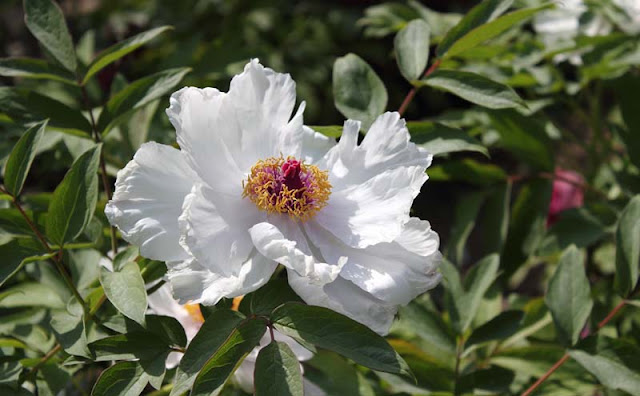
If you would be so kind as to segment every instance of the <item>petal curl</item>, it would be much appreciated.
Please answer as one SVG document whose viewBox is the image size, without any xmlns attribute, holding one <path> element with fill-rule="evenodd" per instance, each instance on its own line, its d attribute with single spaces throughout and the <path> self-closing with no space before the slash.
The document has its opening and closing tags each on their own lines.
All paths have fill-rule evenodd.
<svg viewBox="0 0 640 396">
<path fill-rule="evenodd" d="M 316 244 L 324 256 L 330 261 L 334 260 L 338 256 L 347 256 L 348 260 L 340 275 L 377 298 L 390 304 L 407 304 L 417 296 L 436 286 L 441 278 L 437 270 L 441 257 L 438 250 L 439 244 L 439 237 L 431 228 L 429 222 L 415 218 L 411 218 L 404 227 L 399 237 L 391 243 L 380 243 L 364 249 L 355 249 L 347 246 L 321 228 L 310 225 L 307 228 L 310 239 Z"/>
<path fill-rule="evenodd" d="M 260 212 L 248 199 L 244 199 L 240 196 L 234 197 L 229 197 L 223 194 L 216 194 L 208 185 L 200 184 L 194 186 L 184 200 L 183 211 L 178 220 L 181 233 L 180 241 L 183 248 L 196 258 L 199 264 L 215 272 L 219 272 L 227 276 L 238 276 L 242 266 L 253 248 L 251 238 L 247 229 L 264 218 L 264 213 Z"/>
<path fill-rule="evenodd" d="M 305 277 L 312 283 L 321 285 L 331 282 L 336 279 L 346 262 L 346 257 L 339 257 L 331 264 L 323 262 L 320 256 L 314 255 L 306 241 L 306 238 L 295 221 L 279 220 L 280 229 L 267 221 L 255 225 L 249 230 L 253 243 L 258 251 L 265 256 L 279 263 Z M 271 222 L 276 222 L 276 218 L 272 218 Z"/>
<path fill-rule="evenodd" d="M 231 298 L 250 293 L 268 282 L 278 264 L 256 252 L 242 265 L 238 275 L 225 276 L 219 273 L 211 271 L 200 264 L 194 259 L 178 262 L 167 263 L 168 270 L 167 277 L 171 285 L 174 296 L 180 304 L 193 303 L 200 303 L 204 305 L 214 305 L 223 297 Z"/>
<path fill-rule="evenodd" d="M 188 259 L 188 255 L 179 244 L 178 218 L 182 210 L 182 205 L 185 197 L 199 178 L 186 162 L 180 151 L 168 146 L 151 142 L 143 144 L 126 167 L 118 172 L 114 195 L 105 208 L 105 213 L 111 224 L 117 227 L 126 241 L 139 247 L 142 256 L 157 260 L 172 261 Z"/>
</svg>

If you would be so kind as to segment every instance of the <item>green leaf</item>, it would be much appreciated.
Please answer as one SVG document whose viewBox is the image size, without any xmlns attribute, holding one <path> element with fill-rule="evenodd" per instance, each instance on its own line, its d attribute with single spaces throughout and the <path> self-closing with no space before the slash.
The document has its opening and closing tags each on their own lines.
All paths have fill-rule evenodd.
<svg viewBox="0 0 640 396">
<path fill-rule="evenodd" d="M 165 95 L 173 90 L 174 88 L 191 69 L 189 68 L 174 68 L 147 76 L 133 82 L 117 93 L 109 99 L 100 116 L 98 122 L 98 128 L 104 135 L 120 121 L 133 111 L 142 107 Z"/>
<path fill-rule="evenodd" d="M 149 331 L 160 337 L 162 339 L 169 345 L 182 347 L 186 347 L 187 343 L 187 338 L 184 329 L 180 323 L 176 318 L 158 315 L 147 315 L 146 318 L 147 327 Z"/>
<path fill-rule="evenodd" d="M 457 289 L 461 286 L 455 285 L 455 278 L 453 282 L 449 274 L 442 272 L 447 282 L 448 288 L 451 294 L 452 304 L 453 305 L 450 314 L 453 327 L 459 334 L 463 334 L 469 327 L 477 313 L 479 307 L 483 297 L 497 277 L 500 262 L 498 254 L 491 254 L 478 262 L 468 273 L 462 286 L 462 290 Z"/>
<path fill-rule="evenodd" d="M 430 27 L 423 19 L 415 19 L 407 24 L 395 37 L 394 44 L 396 55 L 396 59 L 401 73 L 409 82 L 418 79 L 422 74 L 428 62 L 429 55 Z"/>
<path fill-rule="evenodd" d="M 400 374 L 410 378 L 414 377 L 406 363 L 388 343 L 385 339 L 374 332 L 367 327 L 330 309 L 316 306 L 309 306 L 297 303 L 286 303 L 275 310 L 271 315 L 271 319 L 275 327 L 281 332 L 292 337 L 336 352 L 358 363 L 374 370 Z"/>
<path fill-rule="evenodd" d="M 87 138 L 90 138 L 91 125 L 80 110 L 72 108 L 65 104 L 57 100 L 30 90 L 10 87 L 0 87 L 0 113 L 4 113 L 17 122 L 25 123 L 34 122 L 40 122 L 44 119 L 49 119 L 48 124 L 48 129 L 55 129 L 65 133 Z"/>
<path fill-rule="evenodd" d="M 103 338 L 93 342 L 88 345 L 91 352 L 95 357 L 96 361 L 126 360 L 135 359 L 150 360 L 168 351 L 169 347 L 166 341 L 151 332 L 133 331 L 126 334 L 122 334 Z"/>
<path fill-rule="evenodd" d="M 101 268 L 100 273 L 100 283 L 103 285 L 105 293 L 109 300 L 122 314 L 145 327 L 145 314 L 147 307 L 147 297 L 144 282 L 138 266 L 135 262 L 128 262 L 118 271 L 111 272 L 105 268 Z"/>
<path fill-rule="evenodd" d="M 0 76 L 50 80 L 57 81 L 76 86 L 76 82 L 73 80 L 74 76 L 64 69 L 58 67 L 40 59 L 28 58 L 0 58 Z"/>
<path fill-rule="evenodd" d="M 614 283 L 616 289 L 621 296 L 626 297 L 636 286 L 638 279 L 638 270 L 640 255 L 640 195 L 636 195 L 625 208 L 620 216 L 616 232 L 616 269 Z"/>
<path fill-rule="evenodd" d="M 409 129 L 412 141 L 421 147 L 425 148 L 432 155 L 437 156 L 453 152 L 468 151 L 473 151 L 481 153 L 488 157 L 488 150 L 476 139 L 461 130 L 448 127 L 442 124 L 428 121 L 422 121 L 418 122 L 407 122 L 407 128 Z"/>
<path fill-rule="evenodd" d="M 255 348 L 259 343 L 266 330 L 266 324 L 263 319 L 247 319 L 234 329 L 225 341 L 216 349 L 211 357 L 204 365 L 202 369 L 195 379 L 191 396 L 199 396 L 218 395 L 226 381 L 229 377 L 241 363 L 245 356 Z"/>
<path fill-rule="evenodd" d="M 507 182 L 507 175 L 502 168 L 492 164 L 484 164 L 471 159 L 464 159 L 460 161 L 448 161 L 441 165 L 432 166 L 428 171 L 431 180 L 438 181 L 462 181 L 474 185 L 484 186 Z"/>
<path fill-rule="evenodd" d="M 531 181 L 522 187 L 511 212 L 511 219 L 502 257 L 502 268 L 509 277 L 519 268 L 538 247 L 545 233 L 547 213 L 552 191 L 552 181 L 539 179 Z"/>
<path fill-rule="evenodd" d="M 508 181 L 495 187 L 488 195 L 486 202 L 481 211 L 480 219 L 478 221 L 478 227 L 483 230 L 482 237 L 482 254 L 501 253 L 507 236 L 509 221 L 509 214 L 512 183 Z"/>
<path fill-rule="evenodd" d="M 289 302 L 303 302 L 300 298 L 290 287 L 286 279 L 273 279 L 264 286 L 244 297 L 240 306 L 240 311 L 246 314 L 268 315 L 277 307 L 282 304 Z"/>
<path fill-rule="evenodd" d="M 124 265 L 133 261 L 138 257 L 139 250 L 136 246 L 130 246 L 125 249 L 119 252 L 114 258 L 112 263 L 113 271 L 117 271 L 121 270 Z"/>
<path fill-rule="evenodd" d="M 260 350 L 259 354 L 256 361 L 255 372 L 255 396 L 262 396 L 281 395 L 284 396 L 303 396 L 303 389 L 302 374 L 299 363 L 297 358 L 290 348 L 286 343 L 272 341 L 269 345 Z"/>
<path fill-rule="evenodd" d="M 539 255 L 550 255 L 554 253 L 562 251 L 572 244 L 579 248 L 587 247 L 593 244 L 607 235 L 607 230 L 603 224 L 585 208 L 577 208 L 563 211 L 560 215 L 560 219 L 547 230 L 547 234 L 541 243 L 539 250 Z"/>
<path fill-rule="evenodd" d="M 612 389 L 621 390 L 635 396 L 640 395 L 640 358 L 640 350 L 637 345 L 625 340 L 608 340 L 603 337 L 598 344 L 604 343 L 604 347 L 598 345 L 598 351 L 585 350 L 577 349 L 569 351 L 569 355 L 593 375 L 605 386 Z"/>
<path fill-rule="evenodd" d="M 463 264 L 464 250 L 468 238 L 473 228 L 480 209 L 486 198 L 486 194 L 482 191 L 474 191 L 461 196 L 454 210 L 454 217 L 449 240 L 444 251 L 447 258 L 452 262 L 460 266 Z"/>
<path fill-rule="evenodd" d="M 101 145 L 97 145 L 80 156 L 74 163 L 54 192 L 48 212 L 46 227 L 47 236 L 56 243 L 60 245 L 73 240 L 80 235 L 91 219 L 93 215 L 97 201 L 98 191 L 98 180 L 97 176 Z"/>
<path fill-rule="evenodd" d="M 573 244 L 562 253 L 558 267 L 550 280 L 545 300 L 546 304 L 549 308 L 560 337 L 565 344 L 573 345 L 578 341 L 580 333 L 589 317 L 593 304 L 590 294 L 590 286 L 585 272 L 583 255 Z"/>
<path fill-rule="evenodd" d="M 479 344 L 491 341 L 505 339 L 516 333 L 520 326 L 524 317 L 524 311 L 506 311 L 501 313 L 497 316 L 475 329 L 465 343 L 467 347 L 475 344 Z"/>
<path fill-rule="evenodd" d="M 88 341 L 85 328 L 85 324 L 83 318 L 83 310 L 77 303 L 69 307 L 65 310 L 61 310 L 53 313 L 50 324 L 58 342 L 62 345 L 63 349 L 70 354 L 90 358 L 91 354 L 87 345 Z"/>
<path fill-rule="evenodd" d="M 162 26 L 141 33 L 122 41 L 108 48 L 100 53 L 91 63 L 82 81 L 82 85 L 85 85 L 92 76 L 108 65 L 134 51 L 141 46 L 152 40 L 163 32 L 165 32 L 173 28 L 169 26 Z"/>
<path fill-rule="evenodd" d="M 57 60 L 67 69 L 72 72 L 76 72 L 77 64 L 76 57 L 72 39 L 66 24 L 63 13 L 56 3 L 50 0 L 24 0 L 25 23 L 29 30 L 38 40 L 53 56 Z"/>
<path fill-rule="evenodd" d="M 479 45 L 484 42 L 499 35 L 516 24 L 524 21 L 531 17 L 539 11 L 552 7 L 554 4 L 546 4 L 538 7 L 523 9 L 504 15 L 488 23 L 479 26 L 471 30 L 463 36 L 458 39 L 446 52 L 446 57 L 453 57 Z"/>
<path fill-rule="evenodd" d="M 2 263 L 0 266 L 0 287 L 21 269 L 26 263 L 44 260 L 54 255 L 45 253 L 44 249 L 39 243 L 34 240 L 26 238 L 17 238 L 0 246 L 0 257 L 2 257 Z"/>
<path fill-rule="evenodd" d="M 618 100 L 622 117 L 627 127 L 626 129 L 619 129 L 619 135 L 626 145 L 630 160 L 635 166 L 640 168 L 640 138 L 640 115 L 637 109 L 637 97 L 636 93 L 640 90 L 640 77 L 631 73 L 627 73 L 624 77 L 617 80 L 615 87 L 614 92 Z"/>
<path fill-rule="evenodd" d="M 460 22 L 449 31 L 442 40 L 436 51 L 438 57 L 443 57 L 457 41 L 461 39 L 474 29 L 496 18 L 507 10 L 513 2 L 513 0 L 484 0 L 465 15 Z"/>
<path fill-rule="evenodd" d="M 120 396 L 124 395 L 131 396 L 136 396 L 141 394 L 146 386 L 149 379 L 139 362 L 135 362 L 121 361 L 103 371 L 93 388 L 91 394 L 93 396 Z"/>
<path fill-rule="evenodd" d="M 477 105 L 492 109 L 499 109 L 512 108 L 526 106 L 523 101 L 513 89 L 505 85 L 478 74 L 464 71 L 448 70 L 441 69 L 434 72 L 424 79 L 420 80 L 419 84 L 428 86 L 449 92 Z"/>
<path fill-rule="evenodd" d="M 510 151 L 519 159 L 538 169 L 546 171 L 553 172 L 554 168 L 554 161 L 552 143 L 547 134 L 545 124 L 536 118 L 532 117 L 526 117 L 513 110 L 504 110 L 490 113 L 492 124 L 500 136 L 499 145 Z"/>
<path fill-rule="evenodd" d="M 183 394 L 191 388 L 195 381 L 198 373 L 209 359 L 225 342 L 231 335 L 234 330 L 244 319 L 242 315 L 237 312 L 226 309 L 215 309 L 207 318 L 199 331 L 190 343 L 184 355 L 181 360 L 175 376 L 174 387 L 171 392 L 171 396 L 178 396 Z"/>
<path fill-rule="evenodd" d="M 333 68 L 333 81 L 334 103 L 336 107 L 345 117 L 362 122 L 362 129 L 367 130 L 376 118 L 383 113 L 386 107 L 388 98 L 385 86 L 373 69 L 363 60 L 355 54 L 348 54 L 335 61 Z"/>
<path fill-rule="evenodd" d="M 456 351 L 456 346 L 455 337 L 448 326 L 437 313 L 420 305 L 416 300 L 406 306 L 400 308 L 399 317 L 399 323 L 404 324 L 418 336 L 437 348 L 442 349 L 446 352 L 453 355 Z"/>
<path fill-rule="evenodd" d="M 329 395 L 343 395 L 376 396 L 368 380 L 356 367 L 356 366 L 337 354 L 326 350 L 319 350 L 310 361 L 305 362 L 304 381 L 308 380 L 319 387 Z M 396 378 L 401 381 L 400 377 L 391 374 L 386 375 Z M 378 376 L 386 373 L 377 373 Z"/>
<path fill-rule="evenodd" d="M 38 144 L 47 125 L 47 121 L 33 126 L 24 133 L 13 148 L 6 163 L 4 178 L 4 184 L 6 189 L 11 195 L 16 196 L 20 195 L 23 186 L 32 163 L 35 157 Z"/>
<path fill-rule="evenodd" d="M 28 282 L 23 282 L 3 291 L 0 295 L 0 308 L 12 308 L 38 306 L 55 309 L 65 309 L 65 304 L 61 298 L 52 287 L 42 283 Z"/>
</svg>

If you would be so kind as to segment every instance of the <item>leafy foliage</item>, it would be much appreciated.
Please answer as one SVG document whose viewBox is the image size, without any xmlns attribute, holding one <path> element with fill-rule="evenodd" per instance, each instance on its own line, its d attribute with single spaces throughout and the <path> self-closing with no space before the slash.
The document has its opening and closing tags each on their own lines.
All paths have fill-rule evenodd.
<svg viewBox="0 0 640 396">
<path fill-rule="evenodd" d="M 580 10 L 534 1 L 482 0 L 469 9 L 466 1 L 441 2 L 438 12 L 416 1 L 351 4 L 302 1 L 294 7 L 283 0 L 268 3 L 116 1 L 70 7 L 68 2 L 25 0 L 2 4 L 3 17 L 24 14 L 24 21 L 6 22 L 0 42 L 0 163 L 3 167 L 0 201 L 0 394 L 15 395 L 245 395 L 251 389 L 258 395 L 386 395 L 555 394 L 640 394 L 638 282 L 640 253 L 640 118 L 637 108 L 640 80 L 637 12 L 616 1 L 586 2 Z M 179 316 L 152 306 L 166 281 L 167 264 L 145 258 L 106 219 L 103 208 L 112 197 L 114 178 L 145 141 L 175 144 L 175 133 L 164 112 L 170 94 L 185 85 L 225 87 L 248 59 L 255 57 L 276 70 L 293 74 L 299 99 L 306 101 L 305 124 L 332 140 L 340 139 L 344 117 L 361 121 L 363 135 L 379 114 L 400 110 L 413 143 L 434 156 L 428 183 L 413 205 L 411 216 L 429 219 L 442 240 L 441 284 L 400 309 L 387 338 L 332 310 L 304 304 L 280 270 L 263 286 L 241 298 L 220 300 L 215 306 L 184 305 Z M 558 19 L 576 31 L 547 34 Z M 248 371 L 252 386 L 241 383 Z"/>
</svg>

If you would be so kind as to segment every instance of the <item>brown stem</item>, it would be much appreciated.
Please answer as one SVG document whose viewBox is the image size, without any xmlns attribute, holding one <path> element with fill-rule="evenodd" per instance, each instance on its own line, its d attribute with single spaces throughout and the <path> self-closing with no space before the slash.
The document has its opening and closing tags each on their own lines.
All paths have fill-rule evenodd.
<svg viewBox="0 0 640 396">
<path fill-rule="evenodd" d="M 33 366 L 25 376 L 24 378 L 26 379 L 32 376 L 45 364 L 63 348 L 60 346 L 62 345 L 58 344 L 48 352 L 39 360 L 37 364 Z"/>
<path fill-rule="evenodd" d="M 414 86 L 407 94 L 399 108 L 398 113 L 402 116 L 411 102 L 415 96 L 417 92 L 417 87 Z M 441 59 L 436 59 L 434 62 L 424 74 L 422 78 L 426 78 L 438 68 L 441 63 Z"/>
<path fill-rule="evenodd" d="M 520 396 L 529 396 L 547 379 L 560 367 L 570 358 L 569 354 L 565 354 L 562 358 L 555 363 L 549 370 L 532 385 Z M 597 325 L 597 330 L 598 330 L 605 326 L 620 310 L 626 303 L 626 300 L 623 300 Z"/>
</svg>

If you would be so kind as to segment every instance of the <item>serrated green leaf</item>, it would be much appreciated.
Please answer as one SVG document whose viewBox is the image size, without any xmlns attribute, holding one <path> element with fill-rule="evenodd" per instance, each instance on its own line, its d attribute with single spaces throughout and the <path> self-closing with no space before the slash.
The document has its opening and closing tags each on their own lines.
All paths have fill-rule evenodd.
<svg viewBox="0 0 640 396">
<path fill-rule="evenodd" d="M 76 86 L 76 82 L 73 80 L 74 76 L 64 69 L 51 64 L 44 60 L 31 58 L 10 58 L 0 58 L 0 76 L 50 80 L 57 81 Z"/>
<path fill-rule="evenodd" d="M 118 271 L 111 272 L 105 268 L 101 268 L 100 273 L 100 282 L 103 286 L 106 295 L 111 303 L 124 315 L 145 327 L 145 314 L 147 307 L 147 297 L 144 282 L 137 264 L 133 262 L 128 262 Z"/>
<path fill-rule="evenodd" d="M 515 91 L 508 86 L 472 72 L 440 69 L 432 73 L 427 77 L 419 81 L 419 85 L 425 85 L 449 92 L 477 105 L 492 109 L 500 109 L 521 107 L 525 104 Z"/>
<path fill-rule="evenodd" d="M 389 344 L 386 340 L 365 326 L 332 310 L 326 308 L 295 303 L 286 303 L 272 312 L 271 319 L 275 327 L 281 332 L 292 337 L 336 352 L 358 363 L 374 370 L 393 373 L 414 378 L 407 364 Z"/>
<path fill-rule="evenodd" d="M 100 116 L 98 122 L 98 129 L 104 131 L 101 133 L 105 134 L 128 114 L 135 110 L 140 108 L 169 93 L 182 79 L 191 69 L 189 68 L 176 68 L 162 71 L 142 78 L 133 82 L 117 93 L 109 99 Z"/>
<path fill-rule="evenodd" d="M 169 26 L 162 26 L 141 33 L 115 44 L 100 53 L 91 63 L 82 81 L 82 85 L 86 84 L 91 77 L 109 64 L 117 60 L 134 51 L 141 46 L 152 40 L 160 34 L 173 28 Z"/>
<path fill-rule="evenodd" d="M 373 69 L 362 59 L 354 54 L 348 54 L 335 61 L 333 68 L 333 81 L 334 103 L 336 107 L 345 117 L 362 122 L 362 129 L 367 130 L 376 118 L 383 113 L 386 107 L 388 98 L 385 86 Z"/>
<path fill-rule="evenodd" d="M 198 373 L 209 359 L 221 346 L 227 339 L 233 331 L 244 319 L 242 315 L 236 312 L 226 309 L 216 309 L 206 318 L 205 322 L 199 331 L 190 343 L 181 361 L 175 376 L 174 387 L 171 392 L 171 396 L 179 396 L 191 389 Z"/>
<path fill-rule="evenodd" d="M 640 195 L 636 195 L 625 208 L 620 216 L 616 232 L 616 269 L 614 281 L 615 288 L 621 296 L 626 297 L 636 286 L 638 279 L 640 252 Z"/>
<path fill-rule="evenodd" d="M 93 388 L 91 394 L 93 396 L 120 396 L 124 395 L 131 396 L 135 396 L 140 395 L 146 386 L 149 379 L 139 362 L 135 362 L 121 361 L 103 371 Z"/>
<path fill-rule="evenodd" d="M 2 257 L 2 263 L 0 266 L 0 287 L 21 269 L 26 263 L 44 260 L 53 256 L 53 254 L 46 253 L 40 243 L 31 239 L 23 238 L 17 238 L 7 243 L 0 246 L 0 257 Z"/>
<path fill-rule="evenodd" d="M 266 330 L 266 324 L 264 320 L 255 318 L 245 320 L 233 330 L 229 336 L 215 351 L 211 357 L 204 365 L 195 380 L 191 396 L 214 396 L 219 394 L 227 380 L 248 353 L 252 351 L 259 343 Z"/>
<path fill-rule="evenodd" d="M 60 245 L 73 240 L 80 235 L 91 219 L 93 215 L 97 201 L 98 191 L 98 180 L 97 176 L 101 145 L 97 145 L 80 156 L 74 163 L 54 192 L 48 213 L 46 228 L 47 236 L 56 243 Z"/>
<path fill-rule="evenodd" d="M 461 39 L 474 29 L 496 18 L 507 10 L 513 2 L 513 0 L 484 0 L 479 4 L 468 12 L 445 36 L 440 43 L 436 52 L 438 57 L 443 57 L 457 41 Z"/>
<path fill-rule="evenodd" d="M 302 374 L 298 360 L 287 344 L 282 342 L 272 342 L 261 350 L 256 360 L 255 373 L 255 396 L 262 396 L 281 395 L 284 396 L 303 396 L 304 392 L 303 389 Z"/>
<path fill-rule="evenodd" d="M 63 13 L 57 4 L 50 0 L 24 0 L 25 24 L 30 31 L 47 50 L 67 69 L 72 72 L 76 72 L 77 64 L 76 57 L 72 39 L 66 24 Z"/>
<path fill-rule="evenodd" d="M 585 272 L 583 255 L 573 244 L 562 253 L 558 267 L 549 282 L 549 286 L 545 299 L 546 304 L 549 308 L 560 337 L 565 344 L 573 345 L 578 341 L 580 333 L 589 317 L 593 304 L 590 294 L 590 286 Z"/>
<path fill-rule="evenodd" d="M 475 47 L 484 42 L 499 35 L 515 25 L 528 19 L 540 11 L 552 7 L 554 4 L 547 4 L 533 8 L 521 9 L 499 17 L 489 23 L 483 24 L 471 30 L 463 36 L 456 40 L 446 52 L 446 57 L 452 57 L 460 54 L 470 49 Z"/>
<path fill-rule="evenodd" d="M 36 154 L 38 144 L 43 134 L 47 124 L 47 120 L 41 123 L 33 126 L 24 133 L 13 148 L 6 163 L 4 178 L 4 184 L 7 191 L 14 196 L 20 195 L 26 178 Z"/>
<path fill-rule="evenodd" d="M 429 153 L 435 156 L 454 152 L 467 151 L 472 151 L 479 152 L 488 157 L 489 156 L 487 148 L 483 146 L 480 142 L 463 131 L 455 128 L 451 128 L 439 123 L 427 121 L 420 121 L 418 122 L 408 122 L 407 127 L 410 133 L 412 141 L 421 147 L 425 148 Z"/>
<path fill-rule="evenodd" d="M 430 33 L 430 27 L 423 19 L 415 19 L 407 24 L 404 28 L 397 33 L 394 42 L 394 46 L 396 54 L 396 60 L 401 73 L 409 82 L 418 79 L 424 71 L 428 62 L 429 55 Z"/>
</svg>

